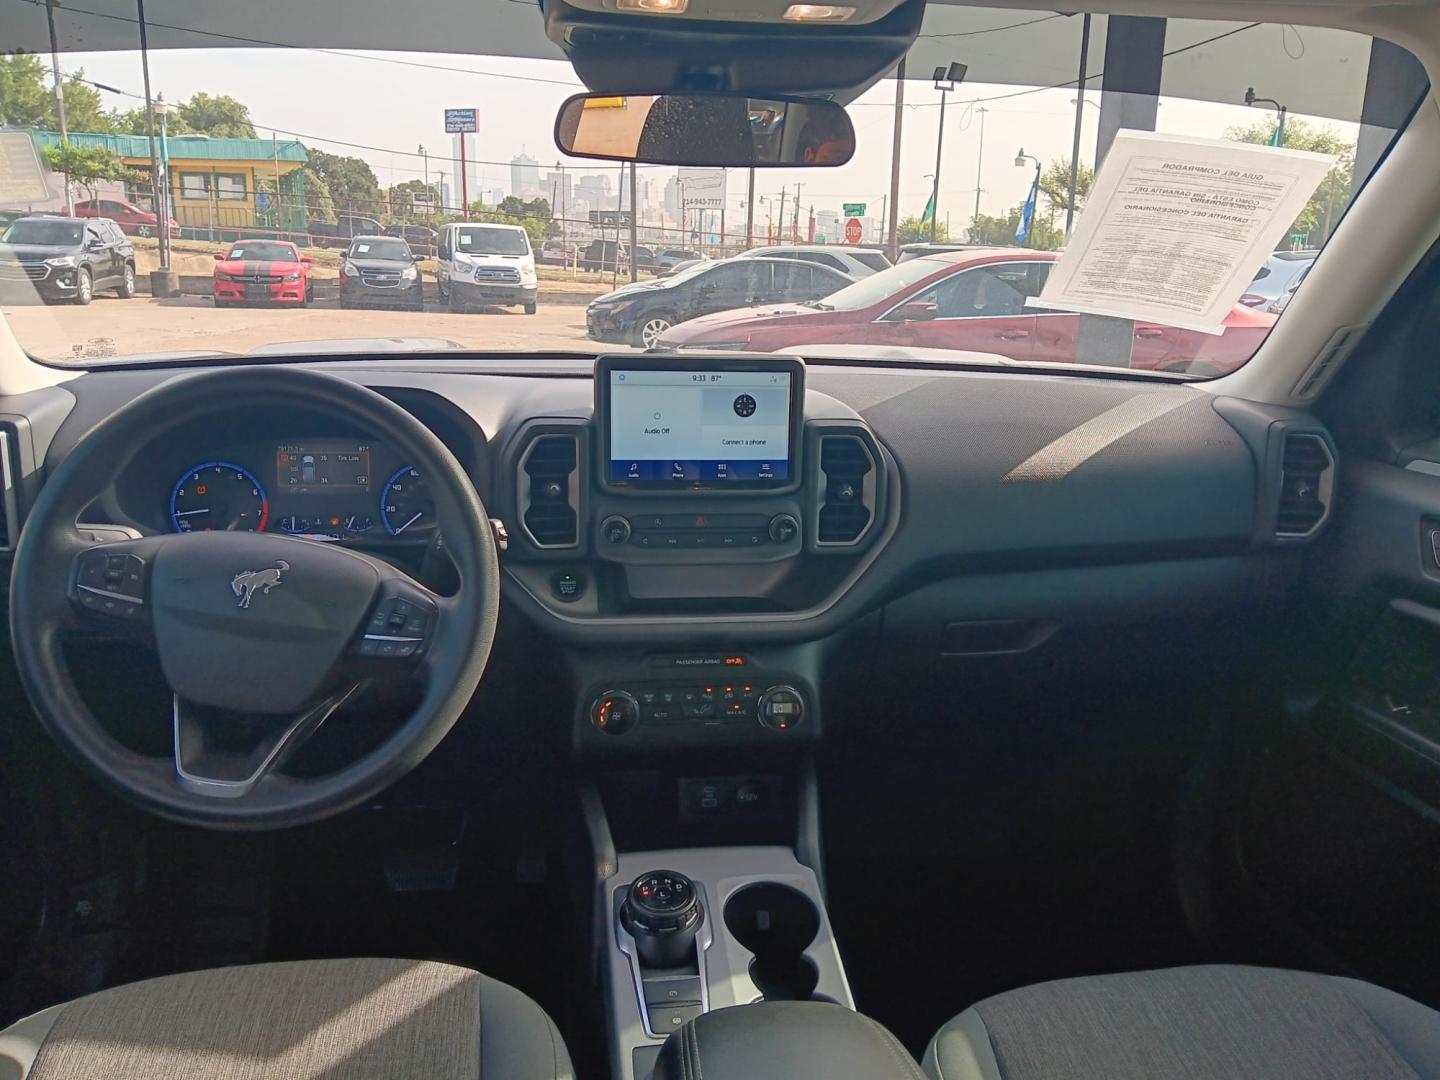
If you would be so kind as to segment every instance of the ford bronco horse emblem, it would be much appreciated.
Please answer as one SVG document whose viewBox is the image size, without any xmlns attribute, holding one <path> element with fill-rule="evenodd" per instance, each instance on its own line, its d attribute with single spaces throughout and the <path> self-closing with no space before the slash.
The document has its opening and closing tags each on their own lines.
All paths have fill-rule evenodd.
<svg viewBox="0 0 1440 1080">
<path fill-rule="evenodd" d="M 245 571 L 236 575 L 231 583 L 232 592 L 239 599 L 238 608 L 248 609 L 257 590 L 266 595 L 274 588 L 282 584 L 281 574 L 290 569 L 290 563 L 278 559 L 276 565 L 266 569 Z"/>
</svg>

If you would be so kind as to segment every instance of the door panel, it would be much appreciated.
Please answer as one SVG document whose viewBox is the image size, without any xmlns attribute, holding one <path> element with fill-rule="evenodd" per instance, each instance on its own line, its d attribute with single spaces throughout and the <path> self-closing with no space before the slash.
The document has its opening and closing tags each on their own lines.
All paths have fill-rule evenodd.
<svg viewBox="0 0 1440 1080">
<path fill-rule="evenodd" d="M 1241 910 L 1287 932 L 1309 963 L 1354 971 L 1430 1002 L 1440 1001 L 1440 550 L 1440 477 L 1393 464 L 1356 460 L 1344 462 L 1333 524 L 1298 583 L 1300 606 L 1283 637 L 1277 662 L 1289 707 L 1273 722 L 1258 728 L 1246 759 L 1236 817 L 1233 873 Z"/>
</svg>

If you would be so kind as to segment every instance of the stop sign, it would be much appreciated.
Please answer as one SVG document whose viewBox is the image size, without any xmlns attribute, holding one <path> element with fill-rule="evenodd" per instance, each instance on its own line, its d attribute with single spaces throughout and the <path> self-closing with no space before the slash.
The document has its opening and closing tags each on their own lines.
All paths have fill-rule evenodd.
<svg viewBox="0 0 1440 1080">
<path fill-rule="evenodd" d="M 861 241 L 863 231 L 861 221 L 857 218 L 852 217 L 846 221 L 845 228 L 845 241 L 850 244 L 857 244 Z"/>
</svg>

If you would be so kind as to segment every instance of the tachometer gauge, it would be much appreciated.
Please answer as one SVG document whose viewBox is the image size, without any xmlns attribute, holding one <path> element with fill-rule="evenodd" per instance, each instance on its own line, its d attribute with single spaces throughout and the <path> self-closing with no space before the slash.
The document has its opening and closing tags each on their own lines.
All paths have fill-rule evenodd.
<svg viewBox="0 0 1440 1080">
<path fill-rule="evenodd" d="M 383 489 L 380 504 L 380 518 L 389 534 L 396 537 L 431 528 L 436 524 L 434 503 L 425 481 L 418 471 L 411 466 L 406 466 L 397 471 L 389 480 Z"/>
<path fill-rule="evenodd" d="M 251 472 L 233 463 L 218 461 L 200 464 L 184 473 L 173 487 L 170 499 L 170 515 L 173 528 L 178 532 L 205 531 L 264 531 L 268 520 L 269 504 L 263 487 Z"/>
</svg>

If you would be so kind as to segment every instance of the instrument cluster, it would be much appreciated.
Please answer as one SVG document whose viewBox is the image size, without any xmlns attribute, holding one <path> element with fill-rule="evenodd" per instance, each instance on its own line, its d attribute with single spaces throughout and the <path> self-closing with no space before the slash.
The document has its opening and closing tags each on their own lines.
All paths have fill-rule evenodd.
<svg viewBox="0 0 1440 1080">
<path fill-rule="evenodd" d="M 324 542 L 398 541 L 427 540 L 436 527 L 434 502 L 423 475 L 388 446 L 365 439 L 325 437 L 289 439 L 251 447 L 188 467 L 174 481 L 168 496 L 168 526 L 176 532 L 241 530 L 279 532 Z"/>
</svg>

